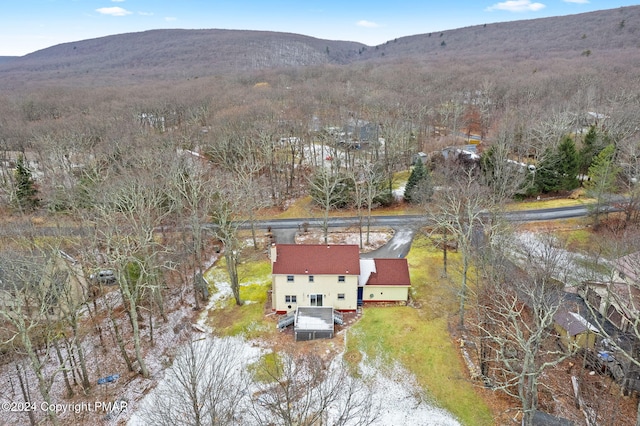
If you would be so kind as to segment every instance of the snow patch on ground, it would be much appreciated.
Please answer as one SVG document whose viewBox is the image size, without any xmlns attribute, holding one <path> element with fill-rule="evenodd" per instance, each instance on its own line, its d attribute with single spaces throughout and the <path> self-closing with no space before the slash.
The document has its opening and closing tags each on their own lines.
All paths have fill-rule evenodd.
<svg viewBox="0 0 640 426">
<path fill-rule="evenodd" d="M 515 262 L 522 265 L 526 261 L 543 262 L 547 259 L 552 259 L 556 264 L 554 278 L 564 283 L 568 287 L 575 287 L 585 280 L 598 281 L 607 281 L 611 277 L 586 266 L 594 261 L 588 257 L 579 253 L 569 251 L 561 247 L 559 243 L 550 246 L 541 236 L 532 232 L 527 231 L 516 234 L 516 238 L 513 245 L 512 256 Z"/>
<path fill-rule="evenodd" d="M 401 229 L 396 232 L 390 244 L 390 248 L 392 251 L 407 245 L 413 241 L 414 230 L 410 229 Z"/>
<path fill-rule="evenodd" d="M 443 409 L 436 407 L 425 400 L 424 393 L 417 384 L 413 375 L 401 366 L 395 365 L 390 375 L 378 374 L 375 377 L 374 387 L 376 391 L 374 400 L 379 403 L 382 409 L 380 417 L 375 424 L 388 426 L 389 425 L 399 426 L 404 425 L 443 426 L 459 426 L 460 424 L 450 413 Z"/>
</svg>

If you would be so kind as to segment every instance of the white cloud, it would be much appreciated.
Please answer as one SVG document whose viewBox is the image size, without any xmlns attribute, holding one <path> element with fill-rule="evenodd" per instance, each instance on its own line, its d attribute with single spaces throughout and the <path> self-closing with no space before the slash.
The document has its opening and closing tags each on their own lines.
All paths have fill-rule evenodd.
<svg viewBox="0 0 640 426">
<path fill-rule="evenodd" d="M 365 20 L 361 20 L 356 23 L 357 26 L 368 28 L 376 28 L 380 27 L 380 25 L 374 22 Z"/>
<path fill-rule="evenodd" d="M 129 11 L 120 7 L 104 7 L 106 8 L 102 8 L 96 9 L 97 12 L 101 14 L 115 16 L 125 16 L 133 13 Z"/>
<path fill-rule="evenodd" d="M 175 17 L 165 17 L 164 20 L 168 22 L 178 21 L 177 20 L 177 18 Z"/>
<path fill-rule="evenodd" d="M 564 2 L 569 3 L 583 4 L 587 4 L 591 2 L 588 0 L 563 0 Z"/>
<path fill-rule="evenodd" d="M 144 16 L 152 16 L 155 14 L 152 12 L 138 12 L 139 15 Z"/>
<path fill-rule="evenodd" d="M 546 5 L 539 3 L 532 3 L 531 0 L 510 0 L 499 3 L 497 3 L 485 9 L 487 11 L 501 10 L 505 11 L 516 12 L 537 11 L 542 9 L 546 7 Z"/>
</svg>

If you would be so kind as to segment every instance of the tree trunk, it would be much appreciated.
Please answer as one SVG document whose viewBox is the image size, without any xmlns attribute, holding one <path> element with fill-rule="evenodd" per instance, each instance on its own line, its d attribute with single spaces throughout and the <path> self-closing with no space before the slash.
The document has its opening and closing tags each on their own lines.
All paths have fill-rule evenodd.
<svg viewBox="0 0 640 426">
<path fill-rule="evenodd" d="M 108 311 L 109 309 L 109 316 L 114 332 L 115 338 L 121 353 L 122 357 L 126 364 L 129 371 L 134 371 L 131 361 L 126 351 L 125 345 L 123 340 L 118 326 L 110 306 L 109 305 Z"/>
<path fill-rule="evenodd" d="M 29 395 L 28 382 L 26 388 L 23 378 L 23 373 L 20 368 L 17 361 L 15 365 L 19 382 L 24 401 L 27 402 L 32 402 Z M 28 415 L 31 426 L 35 426 L 36 424 L 33 412 L 33 410 L 27 410 Z"/>
<path fill-rule="evenodd" d="M 44 402 L 46 402 L 48 406 L 52 405 L 51 396 L 49 392 L 50 386 L 47 379 L 43 373 L 43 366 L 36 354 L 35 350 L 28 335 L 26 335 L 26 329 L 23 332 L 22 340 L 25 345 L 25 349 L 31 362 L 31 366 L 38 380 L 38 387 Z M 58 418 L 55 410 L 47 410 L 47 416 L 54 426 L 58 426 L 59 424 Z"/>
<path fill-rule="evenodd" d="M 142 376 L 146 378 L 150 376 L 146 366 L 142 353 L 139 328 L 137 317 L 138 313 L 136 304 L 134 300 L 129 300 L 129 314 L 132 319 L 133 331 L 133 340 L 136 357 L 139 365 Z"/>
<path fill-rule="evenodd" d="M 77 318 L 73 317 L 72 326 L 74 334 L 74 340 L 78 356 L 82 378 L 82 383 L 83 389 L 85 393 L 90 389 L 90 385 L 89 376 L 83 351 L 82 347 L 82 343 L 79 338 L 78 333 L 78 329 Z"/>
<path fill-rule="evenodd" d="M 54 340 L 53 344 L 56 352 L 60 367 L 62 371 L 66 389 L 67 389 L 67 397 L 72 397 L 74 394 L 73 390 L 69 381 L 68 375 L 68 371 L 66 365 L 66 363 L 63 358 L 58 344 L 57 340 Z"/>
<path fill-rule="evenodd" d="M 469 263 L 468 255 L 465 253 L 463 253 L 463 265 L 461 286 L 460 293 L 459 320 L 459 324 L 460 328 L 464 328 L 464 319 L 466 298 L 467 286 L 467 279 Z"/>
</svg>

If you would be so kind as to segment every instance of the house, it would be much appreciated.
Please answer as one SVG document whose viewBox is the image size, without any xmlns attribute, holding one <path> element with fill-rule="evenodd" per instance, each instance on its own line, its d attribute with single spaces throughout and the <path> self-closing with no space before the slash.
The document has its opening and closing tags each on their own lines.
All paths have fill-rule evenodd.
<svg viewBox="0 0 640 426">
<path fill-rule="evenodd" d="M 76 260 L 61 250 L 55 255 L 40 254 L 31 257 L 18 255 L 13 258 L 4 259 L 4 263 L 0 264 L 0 309 L 29 317 L 43 319 L 51 319 L 68 314 L 70 309 L 78 308 L 87 296 L 87 283 L 80 265 Z"/>
<path fill-rule="evenodd" d="M 329 306 L 341 311 L 357 310 L 358 278 L 360 274 L 360 268 L 359 249 L 357 245 L 336 245 L 274 244 L 271 248 L 272 278 L 272 309 L 281 314 L 294 311 L 298 306 L 306 307 L 311 306 Z"/>
<path fill-rule="evenodd" d="M 554 316 L 554 329 L 558 332 L 561 342 L 566 349 L 572 347 L 594 349 L 596 344 L 596 340 L 599 335 L 599 330 L 579 313 L 563 310 L 559 310 Z"/>
<path fill-rule="evenodd" d="M 375 302 L 380 303 L 407 303 L 410 285 L 408 265 L 406 259 L 360 259 L 359 247 L 355 245 L 334 245 L 274 244 L 271 248 L 272 276 L 272 309 L 279 314 L 291 313 L 300 307 L 329 306 L 338 311 L 355 311 L 359 305 Z"/>
<path fill-rule="evenodd" d="M 613 274 L 611 282 L 584 282 L 581 287 L 582 296 L 593 308 L 605 317 L 621 332 L 628 332 L 632 330 L 640 314 L 640 252 L 636 252 L 617 259 L 613 262 Z"/>
</svg>

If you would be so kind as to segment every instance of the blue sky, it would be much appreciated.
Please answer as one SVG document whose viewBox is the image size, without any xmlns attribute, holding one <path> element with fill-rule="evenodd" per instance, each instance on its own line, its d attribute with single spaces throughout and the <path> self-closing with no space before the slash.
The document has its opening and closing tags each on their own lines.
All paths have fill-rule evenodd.
<svg viewBox="0 0 640 426">
<path fill-rule="evenodd" d="M 19 56 L 57 44 L 116 34 L 166 28 L 182 28 L 191 29 L 214 28 L 266 30 L 297 33 L 325 39 L 357 41 L 372 46 L 403 36 L 426 33 L 488 23 L 581 13 L 638 4 L 638 0 L 491 0 L 330 0 L 316 1 L 294 0 L 0 0 L 0 56 Z"/>
</svg>

